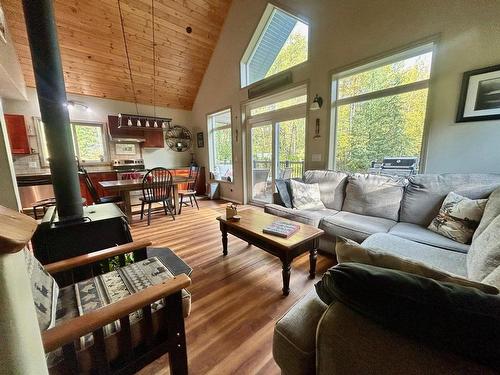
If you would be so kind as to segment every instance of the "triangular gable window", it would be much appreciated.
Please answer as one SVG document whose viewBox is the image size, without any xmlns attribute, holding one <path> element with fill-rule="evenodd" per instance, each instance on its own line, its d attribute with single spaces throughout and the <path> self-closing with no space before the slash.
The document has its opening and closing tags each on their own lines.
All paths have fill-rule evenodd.
<svg viewBox="0 0 500 375">
<path fill-rule="evenodd" d="M 270 76 L 283 71 L 308 60 L 308 25 L 294 16 L 278 8 L 273 5 L 269 4 L 266 9 L 241 61 L 241 88 Z"/>
</svg>

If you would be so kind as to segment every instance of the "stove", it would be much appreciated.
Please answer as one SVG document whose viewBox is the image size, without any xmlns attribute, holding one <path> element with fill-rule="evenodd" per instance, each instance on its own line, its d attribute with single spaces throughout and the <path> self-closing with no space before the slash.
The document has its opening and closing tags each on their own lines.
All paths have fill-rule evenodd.
<svg viewBox="0 0 500 375">
<path fill-rule="evenodd" d="M 112 163 L 114 171 L 119 172 L 126 172 L 145 171 L 145 167 L 144 160 L 142 159 L 123 159 L 121 160 L 113 160 L 113 163 Z"/>
</svg>

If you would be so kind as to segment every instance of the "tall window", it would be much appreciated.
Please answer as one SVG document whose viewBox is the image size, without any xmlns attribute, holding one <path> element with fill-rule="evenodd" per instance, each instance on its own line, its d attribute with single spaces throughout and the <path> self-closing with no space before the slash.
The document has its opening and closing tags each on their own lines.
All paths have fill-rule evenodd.
<svg viewBox="0 0 500 375">
<path fill-rule="evenodd" d="M 266 9 L 241 61 L 241 88 L 306 61 L 308 58 L 308 25 L 294 16 L 278 8 L 273 5 L 269 4 Z"/>
<path fill-rule="evenodd" d="M 75 153 L 81 163 L 98 163 L 108 161 L 109 159 L 105 139 L 104 125 L 100 123 L 70 123 Z M 38 122 L 38 127 L 43 158 L 43 164 L 47 166 L 50 155 L 48 151 L 44 125 L 39 119 Z"/>
<path fill-rule="evenodd" d="M 335 169 L 353 172 L 366 172 L 383 161 L 384 157 L 413 157 L 420 161 L 422 145 L 433 48 L 433 44 L 428 44 L 396 55 L 334 75 L 332 82 L 332 122 L 336 128 L 332 142 L 335 152 L 333 161 Z"/>
<path fill-rule="evenodd" d="M 232 181 L 233 179 L 232 139 L 231 109 L 227 109 L 222 111 L 208 115 L 209 146 L 210 162 L 210 169 L 216 180 Z"/>
</svg>

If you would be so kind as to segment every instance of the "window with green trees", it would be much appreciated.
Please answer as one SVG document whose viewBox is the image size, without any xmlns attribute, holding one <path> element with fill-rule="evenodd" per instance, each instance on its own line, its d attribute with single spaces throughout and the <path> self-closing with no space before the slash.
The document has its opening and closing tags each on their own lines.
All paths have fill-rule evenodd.
<svg viewBox="0 0 500 375">
<path fill-rule="evenodd" d="M 283 71 L 308 60 L 308 25 L 296 17 L 269 3 L 241 61 L 241 86 L 244 87 L 258 81 Z"/>
<path fill-rule="evenodd" d="M 71 128 L 74 148 L 76 157 L 83 163 L 97 163 L 104 162 L 109 160 L 106 144 L 106 140 L 104 132 L 104 125 L 101 123 L 70 123 Z M 39 119 L 39 126 L 38 126 L 44 165 L 48 165 L 49 154 L 46 141 L 44 125 Z"/>
<path fill-rule="evenodd" d="M 335 150 L 334 169 L 352 172 L 366 172 L 374 165 L 378 164 L 386 157 L 416 157 L 420 160 L 422 146 L 432 58 L 433 44 L 427 44 L 333 76 L 332 87 L 332 122 L 335 126 L 334 138 L 331 143 Z"/>
<path fill-rule="evenodd" d="M 209 144 L 210 170 L 213 174 L 216 180 L 232 181 L 233 179 L 232 137 L 231 114 L 231 109 L 227 109 L 211 114 L 209 114 L 207 118 L 209 135 Z"/>
</svg>

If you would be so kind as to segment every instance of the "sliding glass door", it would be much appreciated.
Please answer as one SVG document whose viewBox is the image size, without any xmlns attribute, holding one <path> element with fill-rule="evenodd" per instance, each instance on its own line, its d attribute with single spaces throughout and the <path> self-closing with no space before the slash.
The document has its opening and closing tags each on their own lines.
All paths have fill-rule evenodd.
<svg viewBox="0 0 500 375">
<path fill-rule="evenodd" d="M 275 179 L 301 178 L 304 172 L 305 155 L 307 86 L 302 85 L 271 96 L 255 100 L 247 104 L 245 110 L 247 133 L 247 151 L 246 155 L 247 175 L 247 197 L 250 202 L 259 203 L 271 203 L 275 187 Z"/>
<path fill-rule="evenodd" d="M 251 128 L 251 167 L 252 171 L 251 176 L 251 196 L 252 200 L 267 202 L 272 202 L 272 192 L 273 194 L 272 184 L 274 171 L 273 164 L 273 127 L 272 123 L 265 122 L 258 124 Z"/>
<path fill-rule="evenodd" d="M 252 201 L 264 203 L 271 203 L 276 179 L 301 178 L 304 172 L 305 150 L 305 127 L 306 121 L 305 117 L 299 117 L 285 120 L 273 120 L 252 124 L 250 131 L 250 158 L 249 163 L 251 167 L 251 179 L 249 196 Z"/>
</svg>

